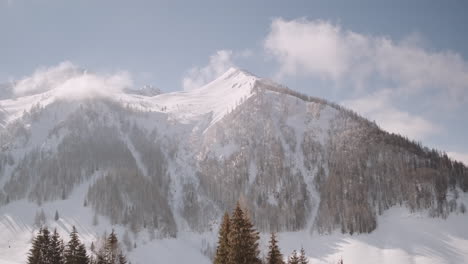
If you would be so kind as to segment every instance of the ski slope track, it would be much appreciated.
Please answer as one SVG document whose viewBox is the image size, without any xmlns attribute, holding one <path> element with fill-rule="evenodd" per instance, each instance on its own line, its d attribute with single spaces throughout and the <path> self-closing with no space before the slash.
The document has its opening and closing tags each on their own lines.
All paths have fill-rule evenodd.
<svg viewBox="0 0 468 264">
<path fill-rule="evenodd" d="M 468 212 L 468 170 L 462 163 L 449 159 L 444 153 L 432 150 L 387 132 L 351 111 L 321 99 L 300 94 L 283 86 L 233 67 L 212 82 L 194 90 L 166 93 L 148 85 L 139 90 L 119 87 L 79 93 L 70 86 L 76 83 L 83 86 L 84 80 L 99 80 L 99 76 L 64 64 L 50 76 L 35 76 L 36 80 L 47 80 L 47 85 L 30 88 L 36 82 L 24 81 L 0 86 L 0 244 L 0 264 L 25 263 L 32 238 L 41 224 L 57 230 L 65 239 L 74 225 L 88 249 L 92 242 L 99 246 L 103 235 L 114 229 L 120 238 L 129 237 L 124 246 L 131 263 L 210 263 L 216 247 L 219 222 L 224 212 L 232 210 L 236 202 L 240 201 L 261 233 L 261 250 L 266 253 L 270 231 L 278 232 L 279 243 L 284 256 L 304 246 L 311 263 L 335 263 L 341 258 L 347 263 L 468 263 Z M 43 211 L 46 217 L 45 223 L 39 223 L 36 216 Z M 97 83 L 112 87 L 113 80 Z M 53 219 L 57 211 L 59 220 Z"/>
</svg>

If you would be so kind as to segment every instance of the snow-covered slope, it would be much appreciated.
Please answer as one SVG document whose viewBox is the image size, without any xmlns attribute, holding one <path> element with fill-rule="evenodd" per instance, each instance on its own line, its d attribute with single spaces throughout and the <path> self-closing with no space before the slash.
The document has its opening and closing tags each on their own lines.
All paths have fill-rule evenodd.
<svg viewBox="0 0 468 264">
<path fill-rule="evenodd" d="M 134 263 L 142 263 L 155 254 L 182 261 L 189 259 L 208 264 L 208 256 L 213 253 L 218 223 L 222 214 L 240 200 L 247 206 L 255 224 L 262 232 L 281 231 L 282 245 L 286 252 L 303 244 L 318 264 L 330 261 L 342 254 L 345 259 L 356 260 L 369 251 L 369 262 L 387 254 L 404 263 L 450 263 L 454 260 L 465 260 L 468 253 L 464 249 L 468 237 L 464 232 L 454 235 L 453 226 L 467 220 L 463 210 L 468 189 L 468 170 L 462 164 L 450 160 L 446 156 L 380 130 L 376 125 L 343 108 L 320 99 L 303 95 L 234 67 L 209 84 L 195 90 L 159 94 L 133 91 L 124 77 L 107 76 L 103 77 L 62 64 L 58 69 L 51 69 L 16 83 L 11 94 L 0 99 L 0 234 L 8 239 L 0 244 L 0 261 L 19 263 L 24 260 L 32 232 L 38 228 L 34 217 L 43 210 L 47 216 L 49 226 L 56 227 L 64 236 L 75 224 L 88 245 L 113 228 L 137 243 L 138 247 L 129 253 Z M 438 228 L 443 239 L 430 244 L 422 242 L 425 227 Z M 390 233 L 399 228 L 414 230 L 415 240 L 408 240 L 404 235 L 391 237 Z M 457 257 L 449 258 L 444 250 L 456 251 Z M 52 219 L 56 211 L 62 216 L 57 222 Z M 395 219 L 410 219 L 401 223 L 394 223 Z M 338 231 L 354 235 L 340 235 Z M 180 249 L 188 254 L 181 256 Z"/>
<path fill-rule="evenodd" d="M 189 91 L 167 93 L 148 98 L 143 96 L 132 97 L 127 94 L 123 94 L 119 95 L 119 99 L 126 103 L 136 107 L 140 106 L 145 109 L 165 112 L 182 123 L 189 123 L 200 119 L 209 114 L 211 119 L 210 125 L 222 119 L 226 114 L 251 96 L 255 83 L 258 78 L 238 69 L 232 68 L 212 82 L 200 88 Z"/>
<path fill-rule="evenodd" d="M 285 255 L 304 247 L 310 260 L 309 264 L 336 264 L 341 257 L 345 263 L 353 263 L 372 264 L 377 262 L 384 264 L 402 263 L 421 264 L 443 264 L 468 263 L 468 231 L 465 227 L 468 220 L 468 214 L 458 214 L 450 215 L 447 219 L 429 218 L 424 214 L 410 213 L 406 208 L 394 207 L 378 218 L 380 225 L 373 233 L 369 234 L 356 235 L 342 234 L 338 232 L 328 235 L 310 234 L 306 232 L 284 232 L 278 234 L 281 251 Z M 137 247 L 128 252 L 128 256 L 132 263 L 183 263 L 188 261 L 192 263 L 207 264 L 211 263 L 206 254 L 214 248 L 217 236 L 216 232 L 197 233 L 189 232 L 182 232 L 175 238 L 160 238 L 151 240 L 146 233 L 140 233 L 137 237 L 130 233 L 131 242 L 137 242 Z M 34 212 L 36 208 L 31 204 L 18 203 L 18 204 L 0 209 L 2 216 L 0 220 L 0 264 L 16 264 L 23 263 L 30 247 L 30 241 L 35 229 L 32 225 L 32 221 L 24 221 L 33 215 L 24 212 Z M 58 230 L 63 237 L 67 237 L 73 224 L 80 231 L 80 237 L 88 247 L 93 242 L 99 241 L 99 236 L 106 231 L 110 232 L 111 224 L 103 218 L 96 227 L 88 219 L 91 210 L 70 210 L 70 202 L 61 201 L 49 204 L 44 209 L 47 214 L 49 226 Z M 269 234 L 261 233 L 261 250 L 266 253 Z M 52 218 L 56 209 L 68 215 L 55 222 Z M 111 226 L 123 237 L 125 230 L 118 226 Z"/>
</svg>

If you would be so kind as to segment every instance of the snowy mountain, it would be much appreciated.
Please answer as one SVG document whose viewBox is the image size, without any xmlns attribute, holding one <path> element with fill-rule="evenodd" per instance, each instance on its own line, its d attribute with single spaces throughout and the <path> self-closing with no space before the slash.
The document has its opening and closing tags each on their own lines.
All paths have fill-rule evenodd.
<svg viewBox="0 0 468 264">
<path fill-rule="evenodd" d="M 133 90 L 118 78 L 108 76 L 103 79 L 97 75 L 63 64 L 57 70 L 47 72 L 50 76 L 33 76 L 15 84 L 0 96 L 0 232 L 8 241 L 0 244 L 0 262 L 19 263 L 24 260 L 31 234 L 35 227 L 35 215 L 42 210 L 49 216 L 48 223 L 65 233 L 75 224 L 89 245 L 113 225 L 120 234 L 129 233 L 142 246 L 129 255 L 140 264 L 154 251 L 165 255 L 164 248 L 185 247 L 189 258 L 208 264 L 207 256 L 212 253 L 219 220 L 224 212 L 231 209 L 239 199 L 245 204 L 254 223 L 263 232 L 280 231 L 285 240 L 282 245 L 287 250 L 299 247 L 298 241 L 316 246 L 324 242 L 353 245 L 324 248 L 326 253 L 310 249 L 312 261 L 330 261 L 345 248 L 343 255 L 356 260 L 360 257 L 345 253 L 358 250 L 380 256 L 386 247 L 407 240 L 404 252 L 395 251 L 400 263 L 460 263 L 468 260 L 468 232 L 456 234 L 449 223 L 463 223 L 467 218 L 464 213 L 468 195 L 468 169 L 461 163 L 451 160 L 444 154 L 424 147 L 399 136 L 382 131 L 377 125 L 344 108 L 321 99 L 303 95 L 280 85 L 235 68 L 230 69 L 217 79 L 201 88 L 184 92 L 162 93 L 153 87 Z M 422 246 L 437 253 L 419 252 L 419 237 L 408 241 L 405 235 L 390 237 L 391 241 L 380 240 L 398 228 L 414 229 L 415 235 L 425 232 L 424 228 L 440 227 L 448 248 L 458 255 L 453 258 L 445 256 L 439 242 Z M 62 216 L 58 222 L 51 219 L 56 210 Z M 8 254 L 7 244 L 14 249 L 15 254 Z M 398 225 L 392 221 L 409 218 Z"/>
</svg>

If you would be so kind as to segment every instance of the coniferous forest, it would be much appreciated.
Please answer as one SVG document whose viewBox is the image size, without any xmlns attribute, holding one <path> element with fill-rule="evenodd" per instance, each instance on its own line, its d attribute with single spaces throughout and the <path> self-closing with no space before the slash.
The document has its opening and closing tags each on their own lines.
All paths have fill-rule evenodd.
<svg viewBox="0 0 468 264">
<path fill-rule="evenodd" d="M 223 216 L 219 231 L 216 251 L 213 262 L 215 264 L 308 264 L 309 262 L 303 247 L 299 253 L 295 250 L 285 259 L 278 244 L 278 239 L 274 231 L 271 235 L 268 246 L 268 251 L 262 258 L 260 255 L 259 243 L 260 235 L 252 223 L 246 210 L 242 208 L 241 204 L 238 202 L 231 216 L 226 212 Z M 98 248 L 92 243 L 88 251 L 86 247 L 80 240 L 77 230 L 74 225 L 70 234 L 68 242 L 66 244 L 55 229 L 52 233 L 47 227 L 41 227 L 36 236 L 33 238 L 26 264 L 132 264 L 128 262 L 114 231 L 105 237 L 104 243 Z M 343 260 L 339 260 L 338 264 L 343 264 Z"/>
<path fill-rule="evenodd" d="M 248 215 L 238 202 L 231 216 L 226 212 L 223 216 L 219 231 L 217 248 L 213 263 L 216 264 L 308 264 L 309 262 L 304 249 L 301 248 L 299 255 L 295 249 L 285 262 L 284 257 L 280 250 L 277 237 L 275 233 L 271 233 L 268 247 L 268 251 L 264 257 L 260 257 L 259 242 L 260 237 L 259 233 L 251 222 Z M 344 264 L 342 258 L 337 264 Z"/>
<path fill-rule="evenodd" d="M 87 251 L 85 246 L 80 240 L 77 229 L 73 226 L 72 231 L 69 236 L 69 241 L 65 244 L 63 240 L 55 229 L 52 234 L 47 227 L 42 227 L 32 241 L 32 245 L 27 260 L 27 264 L 127 264 L 131 264 L 126 258 L 120 246 L 120 244 L 114 231 L 106 237 L 105 241 L 99 249 L 96 249 L 93 242 L 89 251 Z"/>
</svg>

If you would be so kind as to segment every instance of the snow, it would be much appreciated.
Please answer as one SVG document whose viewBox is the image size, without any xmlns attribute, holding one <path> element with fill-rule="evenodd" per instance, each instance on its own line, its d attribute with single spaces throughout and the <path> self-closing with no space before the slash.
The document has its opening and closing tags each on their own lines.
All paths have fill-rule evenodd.
<svg viewBox="0 0 468 264">
<path fill-rule="evenodd" d="M 468 219 L 468 215 L 450 215 L 446 220 L 438 218 L 428 218 L 426 214 L 409 213 L 406 208 L 395 207 L 385 212 L 378 220 L 379 226 L 372 234 L 350 235 L 335 234 L 322 236 L 318 235 L 311 236 L 306 233 L 283 233 L 279 235 L 279 241 L 284 253 L 299 249 L 302 245 L 311 257 L 311 264 L 334 263 L 342 257 L 345 263 L 422 263 L 468 263 L 468 231 L 465 227 Z"/>
<path fill-rule="evenodd" d="M 169 171 L 171 178 L 172 207 L 179 231 L 176 238 L 160 238 L 152 241 L 145 230 L 131 237 L 139 246 L 127 254 L 132 263 L 212 263 L 202 252 L 210 248 L 214 250 L 218 229 L 205 233 L 192 233 L 182 217 L 178 215 L 183 193 L 182 189 L 183 183 L 192 180 L 194 164 L 187 163 L 192 160 L 191 143 L 198 142 L 201 135 L 253 95 L 253 90 L 259 78 L 238 69 L 232 68 L 219 78 L 199 89 L 148 96 L 121 92 L 112 99 L 137 111 L 147 112 L 150 118 L 146 119 L 139 117 L 133 120 L 149 132 L 158 127 L 160 133 L 172 136 L 173 140 L 180 141 L 182 146 L 176 157 L 169 160 Z M 342 257 L 345 263 L 461 263 L 468 263 L 468 214 L 450 214 L 447 219 L 429 218 L 426 213 L 409 213 L 406 208 L 394 207 L 378 217 L 378 228 L 370 234 L 356 235 L 343 235 L 338 233 L 322 236 L 310 232 L 319 202 L 319 196 L 312 183 L 308 182 L 308 190 L 312 198 L 313 206 L 308 227 L 303 231 L 278 234 L 282 253 L 287 255 L 294 249 L 299 250 L 303 245 L 310 258 L 310 264 L 335 263 Z M 83 206 L 88 186 L 105 172 L 100 171 L 89 180 L 79 185 L 67 199 L 49 202 L 40 206 L 25 200 L 15 201 L 0 208 L 0 264 L 24 263 L 32 235 L 37 229 L 33 224 L 34 216 L 38 210 L 44 209 L 50 229 L 56 228 L 63 238 L 67 238 L 72 226 L 76 226 L 87 247 L 104 232 L 114 228 L 121 239 L 125 231 L 123 226 L 112 226 L 105 217 L 99 217 L 99 224 L 94 226 L 92 222 L 94 214 L 91 208 Z M 52 89 L 43 93 L 10 99 L 0 100 L 0 124 L 4 126 L 21 118 L 23 114 L 38 105 L 42 107 L 52 105 L 40 123 L 25 124 L 31 132 L 31 138 L 27 146 L 11 150 L 16 161 L 36 146 L 53 151 L 63 135 L 49 136 L 52 127 L 66 118 L 79 104 L 53 104 L 61 99 Z M 303 175 L 308 174 L 299 150 L 304 133 L 309 130 L 314 131 L 313 139 L 322 144 L 326 143 L 328 126 L 337 113 L 337 109 L 311 102 L 305 102 L 287 94 L 280 100 L 289 100 L 290 109 L 286 121 L 287 126 L 294 128 L 296 146 L 288 158 L 296 160 L 297 168 Z M 228 157 L 239 147 L 231 142 L 227 144 L 215 142 L 209 147 L 219 160 Z M 120 132 L 140 170 L 148 176 L 147 170 L 138 152 L 128 138 Z M 249 169 L 249 182 L 253 182 L 257 169 L 251 162 Z M 275 103 L 279 103 L 280 97 L 274 96 L 276 92 L 267 91 L 266 95 Z M 267 234 L 262 234 L 262 252 L 266 252 Z M 267 202 L 273 204 L 278 203 L 271 192 Z M 468 196 L 462 192 L 460 199 L 468 205 Z M 305 125 L 306 116 L 314 118 L 314 122 Z M 60 215 L 58 222 L 53 220 L 56 209 Z M 3 176 L 0 180 L 1 187 L 8 178 Z M 4 176 L 9 174 L 11 168 L 7 167 Z M 286 146 L 285 139 L 281 138 L 283 145 Z M 305 177 L 312 182 L 313 177 Z M 120 122 L 112 119 L 114 123 Z"/>
<path fill-rule="evenodd" d="M 51 103 L 56 99 L 53 95 L 52 92 L 48 91 L 41 94 L 27 96 L 11 99 L 0 100 L 0 108 L 6 115 L 6 119 L 3 121 L 7 124 L 10 123 L 15 120 L 16 120 L 22 116 L 24 112 L 28 112 L 35 106 L 39 105 L 43 106 L 47 105 Z"/>
<path fill-rule="evenodd" d="M 240 104 L 242 100 L 245 100 L 252 95 L 252 89 L 257 78 L 237 69 L 232 68 L 217 79 L 201 88 L 187 91 L 164 94 L 151 98 L 152 102 L 167 108 L 167 111 L 179 120 L 185 121 L 208 114 L 212 114 L 212 119 L 211 124 L 214 124 L 230 111 L 236 108 Z"/>
<path fill-rule="evenodd" d="M 231 68 L 224 74 L 215 80 L 200 88 L 187 91 L 174 92 L 161 94 L 151 97 L 124 93 L 117 95 L 117 100 L 122 102 L 129 106 L 148 110 L 168 113 L 171 118 L 183 123 L 190 123 L 199 121 L 208 115 L 211 120 L 210 125 L 214 124 L 252 95 L 253 88 L 258 78 L 243 71 L 235 68 Z"/>
<path fill-rule="evenodd" d="M 220 120 L 227 114 L 252 95 L 252 90 L 254 86 L 255 82 L 258 78 L 244 71 L 232 67 L 228 71 L 215 80 L 200 88 L 187 91 L 176 92 L 161 94 L 154 96 L 147 96 L 122 92 L 113 94 L 112 98 L 125 105 L 147 110 L 165 112 L 169 113 L 172 117 L 180 121 L 186 122 L 197 121 L 205 115 L 210 114 L 212 117 L 211 125 Z M 9 123 L 21 117 L 24 111 L 28 111 L 34 106 L 39 104 L 45 106 L 62 98 L 61 94 L 56 90 L 49 90 L 42 93 L 10 99 L 0 100 L 0 109 L 7 113 L 8 119 L 4 122 Z"/>
<path fill-rule="evenodd" d="M 303 246 L 310 260 L 310 264 L 322 264 L 335 263 L 342 257 L 345 263 L 382 264 L 431 264 L 468 263 L 468 230 L 465 225 L 468 221 L 468 214 L 452 214 L 446 219 L 430 218 L 424 213 L 410 213 L 406 208 L 394 207 L 378 218 L 379 227 L 371 234 L 351 235 L 344 235 L 337 232 L 330 235 L 311 234 L 307 232 L 290 232 L 278 234 L 279 243 L 282 252 L 285 256 Z M 203 264 L 211 263 L 208 257 L 201 252 L 209 245 L 213 249 L 216 242 L 217 228 L 213 232 L 203 233 L 182 232 L 175 238 L 167 238 L 150 241 L 145 231 L 134 237 L 138 247 L 127 254 L 133 263 L 183 263 L 187 262 Z M 35 209 L 35 205 L 20 201 L 1 208 L 0 229 L 0 264 L 24 263 L 29 247 L 33 231 L 38 231 L 32 225 L 32 220 Z M 49 226 L 57 229 L 65 239 L 72 225 L 76 225 L 82 239 L 88 247 L 105 230 L 110 233 L 111 225 L 102 219 L 97 227 L 91 224 L 91 211 L 81 205 L 82 201 L 78 190 L 69 200 L 55 202 L 44 206 Z M 268 234 L 261 234 L 261 247 L 262 253 L 267 251 Z M 56 207 L 62 217 L 56 222 L 52 220 Z M 124 233 L 122 226 L 113 226 L 121 239 Z M 462 199 L 468 202 L 468 195 Z"/>
</svg>

